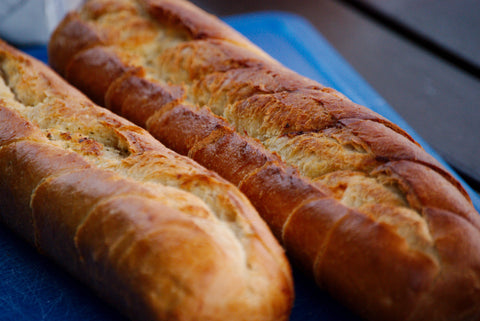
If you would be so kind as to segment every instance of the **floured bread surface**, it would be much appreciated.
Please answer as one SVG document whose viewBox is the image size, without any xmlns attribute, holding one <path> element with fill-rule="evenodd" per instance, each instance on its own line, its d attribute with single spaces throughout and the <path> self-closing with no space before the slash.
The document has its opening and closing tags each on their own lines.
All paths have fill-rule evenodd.
<svg viewBox="0 0 480 321">
<path fill-rule="evenodd" d="M 233 185 L 189 159 L 166 148 L 141 128 L 95 105 L 43 65 L 0 42 L 0 171 L 2 178 L 0 185 L 2 220 L 78 277 L 91 285 L 98 293 L 135 320 L 287 320 L 292 303 L 293 291 L 289 266 L 280 247 L 247 199 Z"/>
<path fill-rule="evenodd" d="M 340 93 L 301 76 L 282 66 L 221 21 L 182 0 L 90 0 L 82 9 L 67 16 L 54 33 L 49 48 L 51 65 L 72 83 L 98 102 L 144 127 L 169 147 L 192 158 L 236 184 L 249 198 L 296 263 L 311 273 L 319 284 L 367 319 L 410 320 L 467 320 L 480 313 L 480 219 L 464 189 L 442 166 L 399 127 L 367 108 L 354 103 Z M 87 74 L 102 69 L 101 79 L 92 80 Z M 72 35 L 78 35 L 73 43 L 65 44 Z"/>
</svg>

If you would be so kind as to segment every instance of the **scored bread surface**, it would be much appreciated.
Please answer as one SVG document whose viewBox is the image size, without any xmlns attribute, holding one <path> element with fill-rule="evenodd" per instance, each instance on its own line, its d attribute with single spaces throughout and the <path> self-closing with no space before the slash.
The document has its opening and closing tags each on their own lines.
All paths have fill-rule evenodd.
<svg viewBox="0 0 480 321">
<path fill-rule="evenodd" d="M 480 318 L 480 219 L 464 189 L 442 166 L 399 127 L 372 111 L 351 101 L 340 93 L 301 76 L 282 66 L 225 24 L 186 1 L 162 0 L 90 0 L 79 10 L 68 15 L 53 34 L 49 47 L 50 64 L 68 80 L 96 101 L 143 127 L 169 147 L 196 160 L 235 184 L 246 194 L 286 249 L 293 262 L 312 275 L 319 284 L 366 319 L 377 320 L 472 320 Z"/>
<path fill-rule="evenodd" d="M 172 152 L 139 127 L 94 104 L 41 63 L 22 54 L 0 41 L 0 214 L 0 218 L 40 250 L 90 285 L 102 296 L 135 320 L 287 320 L 292 305 L 293 291 L 290 270 L 281 248 L 246 197 L 234 186 L 190 159 Z"/>
</svg>

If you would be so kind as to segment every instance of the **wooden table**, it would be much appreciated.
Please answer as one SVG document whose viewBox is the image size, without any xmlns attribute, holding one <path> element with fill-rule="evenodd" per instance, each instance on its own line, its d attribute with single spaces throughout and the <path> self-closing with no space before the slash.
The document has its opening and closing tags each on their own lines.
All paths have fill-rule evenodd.
<svg viewBox="0 0 480 321">
<path fill-rule="evenodd" d="M 341 0 L 267 0 L 243 1 L 193 0 L 197 5 L 219 16 L 223 16 L 254 11 L 277 10 L 298 14 L 310 21 L 318 30 L 338 51 L 370 84 L 443 158 L 457 170 L 474 189 L 480 192 L 480 83 L 478 73 L 480 62 L 480 1 L 474 0 L 451 1 L 447 0 Z"/>
</svg>

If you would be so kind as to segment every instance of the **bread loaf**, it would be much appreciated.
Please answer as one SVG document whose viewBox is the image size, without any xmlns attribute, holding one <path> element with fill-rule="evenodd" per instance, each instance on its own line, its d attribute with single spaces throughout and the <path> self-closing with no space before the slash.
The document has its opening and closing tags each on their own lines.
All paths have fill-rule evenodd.
<svg viewBox="0 0 480 321">
<path fill-rule="evenodd" d="M 429 155 L 403 130 L 383 117 L 351 101 L 342 94 L 288 70 L 219 20 L 186 1 L 170 0 L 89 0 L 80 11 L 70 13 L 53 34 L 49 47 L 50 64 L 68 80 L 95 100 L 143 127 L 169 147 L 201 163 L 235 184 L 246 194 L 286 249 L 293 263 L 311 275 L 319 285 L 363 317 L 370 320 L 480 320 L 480 218 L 464 189 L 434 158 Z"/>
<path fill-rule="evenodd" d="M 219 176 L 194 162 L 167 149 L 144 130 L 103 108 L 98 107 L 44 65 L 19 52 L 0 41 L 0 178 L 0 218 L 44 253 L 94 288 L 99 294 L 134 320 L 287 320 L 292 306 L 293 290 L 290 268 L 282 249 L 246 197 L 235 187 Z"/>
</svg>

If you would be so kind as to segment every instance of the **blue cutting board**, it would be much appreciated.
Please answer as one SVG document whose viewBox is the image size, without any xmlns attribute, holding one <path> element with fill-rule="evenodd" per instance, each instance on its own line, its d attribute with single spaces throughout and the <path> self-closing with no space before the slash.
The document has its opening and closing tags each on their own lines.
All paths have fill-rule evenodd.
<svg viewBox="0 0 480 321">
<path fill-rule="evenodd" d="M 93 292 L 70 276 L 48 259 L 38 254 L 32 248 L 3 226 L 0 226 L 0 320 L 28 321 L 33 320 L 65 321 L 106 320 L 125 320 L 116 310 L 97 298 Z M 286 66 L 325 85 L 335 88 L 357 103 L 367 106 L 391 120 L 406 130 L 433 155 L 448 168 L 445 163 L 375 91 L 368 85 L 309 23 L 301 17 L 281 12 L 267 12 L 228 17 L 224 20 L 245 35 Z M 294 269 L 296 292 L 296 301 L 291 317 L 291 321 L 330 320 L 360 321 L 360 319 L 315 286 L 312 281 Z M 47 59 L 45 46 L 23 49 L 43 61 Z M 480 209 L 480 198 L 464 183 L 477 209 Z"/>
</svg>

